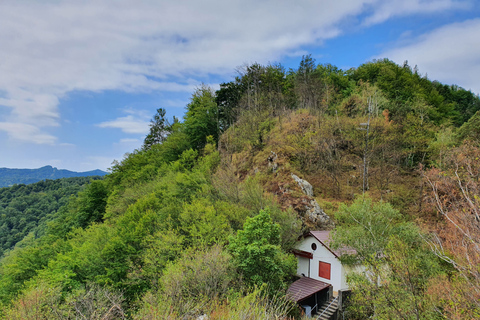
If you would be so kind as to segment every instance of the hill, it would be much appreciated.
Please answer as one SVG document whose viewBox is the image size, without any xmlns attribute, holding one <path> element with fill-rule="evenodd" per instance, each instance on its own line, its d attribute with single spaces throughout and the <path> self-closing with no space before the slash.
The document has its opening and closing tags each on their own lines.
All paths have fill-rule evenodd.
<svg viewBox="0 0 480 320">
<path fill-rule="evenodd" d="M 52 180 L 64 178 L 93 176 L 103 176 L 107 174 L 107 172 L 96 170 L 84 172 L 76 172 L 63 169 L 58 169 L 51 166 L 46 166 L 36 169 L 18 169 L 0 168 L 0 188 L 12 186 L 15 184 L 29 184 L 48 179 Z"/>
<path fill-rule="evenodd" d="M 42 181 L 27 185 L 21 184 L 17 184 L 11 187 L 0 188 L 0 260 L 5 251 L 12 249 L 19 242 L 31 233 L 33 238 L 37 238 L 43 235 L 47 226 L 47 222 L 51 220 L 56 212 L 89 183 L 93 177 L 76 177 L 72 178 L 67 178 Z M 94 179 L 101 179 L 98 176 Z"/>
<path fill-rule="evenodd" d="M 254 64 L 246 67 L 230 82 L 222 84 L 217 92 L 203 85 L 193 93 L 182 122 L 166 120 L 164 109 L 157 109 L 143 147 L 133 151 L 112 167 L 112 174 L 90 184 L 53 215 L 42 236 L 26 240 L 5 255 L 0 264 L 0 301 L 4 319 L 23 319 L 25 314 L 38 319 L 87 318 L 120 319 L 197 319 L 206 315 L 209 319 L 303 319 L 298 309 L 285 295 L 285 290 L 295 279 L 295 261 L 291 251 L 294 244 L 306 231 L 320 229 L 333 230 L 332 249 L 351 247 L 343 262 L 347 264 L 362 264 L 369 272 L 349 277 L 349 285 L 352 291 L 344 319 L 474 319 L 480 317 L 480 184 L 480 137 L 478 133 L 480 98 L 469 91 L 430 80 L 405 64 L 400 66 L 386 59 L 364 64 L 354 69 L 342 70 L 330 65 L 318 65 L 307 55 L 296 70 L 285 70 L 282 66 Z"/>
</svg>

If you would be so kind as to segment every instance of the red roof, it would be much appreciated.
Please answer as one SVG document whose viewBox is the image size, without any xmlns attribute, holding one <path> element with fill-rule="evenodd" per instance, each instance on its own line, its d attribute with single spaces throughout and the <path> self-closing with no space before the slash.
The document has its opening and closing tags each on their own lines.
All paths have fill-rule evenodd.
<svg viewBox="0 0 480 320">
<path fill-rule="evenodd" d="M 318 292 L 323 290 L 331 285 L 327 283 L 320 281 L 307 277 L 303 277 L 291 284 L 287 291 L 287 295 L 296 302 L 299 302 L 309 297 Z"/>
<path fill-rule="evenodd" d="M 355 250 L 351 248 L 341 248 L 337 250 L 334 250 L 330 248 L 330 244 L 331 240 L 330 235 L 330 231 L 311 231 L 305 236 L 312 236 L 317 239 L 320 243 L 336 256 L 337 258 L 344 254 L 356 254 L 356 250 Z"/>
</svg>

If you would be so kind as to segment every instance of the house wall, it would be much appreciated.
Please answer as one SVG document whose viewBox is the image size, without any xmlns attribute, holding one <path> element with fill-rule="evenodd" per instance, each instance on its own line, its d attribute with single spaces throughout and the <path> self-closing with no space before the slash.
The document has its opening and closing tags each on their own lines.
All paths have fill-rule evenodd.
<svg viewBox="0 0 480 320">
<path fill-rule="evenodd" d="M 297 257 L 297 262 L 298 260 L 297 267 L 297 274 L 300 276 L 305 275 L 306 277 L 310 277 L 309 273 L 310 261 L 311 263 L 310 259 L 303 257 Z"/>
<path fill-rule="evenodd" d="M 311 278 L 328 283 L 332 285 L 335 292 L 341 289 L 348 289 L 346 282 L 346 276 L 344 268 L 336 256 L 321 244 L 318 240 L 311 236 L 304 239 L 296 246 L 296 249 L 312 253 L 314 258 L 310 260 L 310 278 Z M 331 267 L 331 275 L 330 279 L 327 279 L 319 277 L 319 261 L 330 263 Z M 297 271 L 299 276 L 303 274 L 308 275 L 305 271 L 308 266 L 308 261 L 309 259 L 301 257 L 297 257 L 298 261 L 298 266 Z M 313 242 L 317 247 L 315 251 L 311 248 Z"/>
</svg>

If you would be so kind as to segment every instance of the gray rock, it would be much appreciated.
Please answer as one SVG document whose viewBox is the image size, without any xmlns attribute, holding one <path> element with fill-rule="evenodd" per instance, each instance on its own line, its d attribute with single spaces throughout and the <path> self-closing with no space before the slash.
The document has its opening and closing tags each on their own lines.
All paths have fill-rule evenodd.
<svg viewBox="0 0 480 320">
<path fill-rule="evenodd" d="M 304 180 L 293 174 L 292 173 L 292 178 L 296 181 L 304 193 L 305 194 L 308 196 L 313 197 L 313 188 L 311 184 L 308 181 Z"/>
<path fill-rule="evenodd" d="M 268 166 L 270 170 L 274 173 L 277 171 L 278 167 L 278 165 L 276 161 L 278 157 L 276 153 L 272 151 L 271 152 L 271 153 L 267 159 L 268 163 Z"/>
<path fill-rule="evenodd" d="M 309 221 L 318 225 L 324 228 L 332 228 L 334 227 L 334 223 L 331 219 L 323 210 L 319 205 L 315 199 L 314 199 L 312 200 L 311 200 L 309 205 L 306 205 L 307 210 L 305 214 L 305 218 Z"/>
</svg>

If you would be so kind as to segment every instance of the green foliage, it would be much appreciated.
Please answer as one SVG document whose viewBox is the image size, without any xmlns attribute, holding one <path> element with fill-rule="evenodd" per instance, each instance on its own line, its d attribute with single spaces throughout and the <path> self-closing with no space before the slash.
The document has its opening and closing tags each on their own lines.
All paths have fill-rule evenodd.
<svg viewBox="0 0 480 320">
<path fill-rule="evenodd" d="M 185 252 L 177 262 L 169 264 L 165 270 L 160 280 L 162 289 L 165 295 L 180 300 L 174 304 L 177 304 L 186 299 L 200 299 L 204 298 L 213 299 L 224 296 L 228 293 L 229 288 L 233 279 L 233 270 L 230 264 L 230 256 L 225 252 L 218 245 L 208 250 L 195 252 L 192 250 Z"/>
<path fill-rule="evenodd" d="M 85 228 L 91 224 L 103 221 L 107 203 L 107 199 L 109 192 L 107 182 L 103 180 L 97 180 L 88 185 L 83 191 L 79 193 L 77 198 L 72 198 L 68 204 L 56 213 L 55 218 L 48 226 L 47 232 L 59 237 L 65 237 L 69 232 L 75 228 Z"/>
<path fill-rule="evenodd" d="M 124 300 L 121 294 L 103 287 L 94 284 L 90 284 L 77 290 L 63 297 L 60 288 L 56 287 L 52 287 L 45 283 L 41 282 L 38 285 L 23 292 L 13 304 L 6 309 L 3 319 L 10 320 L 54 320 L 77 319 L 106 320 L 127 319 L 122 304 Z"/>
<path fill-rule="evenodd" d="M 473 93 L 457 87 L 442 85 L 437 82 L 432 82 L 425 77 L 421 77 L 417 70 L 410 67 L 407 62 L 402 66 L 397 65 L 393 62 L 387 59 L 377 60 L 362 65 L 353 71 L 352 75 L 352 79 L 356 81 L 366 81 L 377 84 L 387 96 L 391 103 L 389 110 L 392 114 L 393 120 L 399 120 L 403 119 L 410 113 L 416 113 L 426 111 L 425 115 L 433 122 L 437 124 L 444 123 L 451 121 L 459 125 L 468 120 L 480 107 L 480 100 Z M 417 106 L 411 103 L 415 101 L 421 101 L 428 109 L 423 111 Z"/>
<path fill-rule="evenodd" d="M 6 250 L 12 249 L 16 244 L 31 232 L 35 237 L 39 237 L 45 233 L 47 222 L 51 220 L 58 210 L 67 203 L 71 196 L 76 194 L 86 186 L 91 181 L 91 177 L 80 177 L 76 178 L 68 178 L 56 180 L 47 180 L 28 185 L 17 185 L 7 188 L 0 188 L 0 258 Z M 97 180 L 92 183 L 102 183 Z"/>
<path fill-rule="evenodd" d="M 243 230 L 239 230 L 235 238 L 230 238 L 230 243 L 228 249 L 232 254 L 235 265 L 243 277 L 246 283 L 252 286 L 268 283 L 272 292 L 286 286 L 286 279 L 290 277 L 294 274 L 296 267 L 296 259 L 291 255 L 287 255 L 283 253 L 280 247 L 280 227 L 272 222 L 269 211 L 261 210 L 259 214 L 251 218 L 247 218 Z"/>
<path fill-rule="evenodd" d="M 461 142 L 464 140 L 470 140 L 475 142 L 480 145 L 480 111 L 477 111 L 472 117 L 459 128 L 456 134 L 456 138 Z"/>
<path fill-rule="evenodd" d="M 199 149 L 205 147 L 207 136 L 213 136 L 214 140 L 218 142 L 219 134 L 218 110 L 215 98 L 215 94 L 212 89 L 205 86 L 198 88 L 192 96 L 191 101 L 187 106 L 187 111 L 184 118 L 185 133 L 186 133 L 192 145 L 195 149 Z"/>
<path fill-rule="evenodd" d="M 143 147 L 145 149 L 149 149 L 155 144 L 159 144 L 165 141 L 169 133 L 171 133 L 173 124 L 177 123 L 178 119 L 174 117 L 173 122 L 171 125 L 165 117 L 166 112 L 164 108 L 159 108 L 150 123 L 150 130 L 149 134 L 145 137 Z"/>
<path fill-rule="evenodd" d="M 185 237 L 172 230 L 167 230 L 165 231 L 159 231 L 152 235 L 147 236 L 143 241 L 142 245 L 145 249 L 141 255 L 141 269 L 130 275 L 132 277 L 144 277 L 152 284 L 153 288 L 158 289 L 158 279 L 169 262 L 173 262 L 181 256 L 184 248 L 183 242 Z"/>
<path fill-rule="evenodd" d="M 221 212 L 217 211 L 211 202 L 206 199 L 194 199 L 191 204 L 186 204 L 179 216 L 181 228 L 186 238 L 186 244 L 190 247 L 195 247 L 210 246 L 214 244 L 223 244 L 226 240 L 230 232 L 228 222 L 226 216 Z"/>
<path fill-rule="evenodd" d="M 351 205 L 341 204 L 339 209 L 335 216 L 338 226 L 334 231 L 332 247 L 341 250 L 348 248 L 342 258 L 345 263 L 356 264 L 364 262 L 374 261 L 384 257 L 387 245 L 392 237 L 401 237 L 406 243 L 411 244 L 420 241 L 418 229 L 411 223 L 405 222 L 401 214 L 388 203 L 384 202 L 375 202 L 371 199 L 367 197 L 358 197 Z M 350 249 L 354 249 L 355 253 L 348 252 Z"/>
<path fill-rule="evenodd" d="M 348 278 L 348 282 L 353 292 L 346 313 L 350 319 L 364 319 L 373 316 L 378 319 L 444 319 L 440 312 L 435 310 L 426 291 L 429 280 L 440 272 L 439 261 L 431 251 L 421 246 L 413 246 L 394 236 L 387 244 L 384 253 L 384 259 L 371 260 L 365 267 L 365 272 L 352 275 Z"/>
<path fill-rule="evenodd" d="M 77 172 L 61 169 L 60 170 L 51 166 L 46 166 L 36 169 L 20 169 L 0 168 L 0 188 L 12 186 L 16 184 L 30 184 L 38 182 L 67 178 L 80 177 L 84 177 L 95 178 L 106 175 L 107 173 L 100 170 L 96 170 L 85 172 Z"/>
<path fill-rule="evenodd" d="M 202 316 L 206 316 L 212 320 L 222 320 L 226 319 L 237 320 L 253 320 L 262 319 L 266 320 L 289 319 L 294 319 L 290 317 L 296 310 L 294 303 L 282 294 L 279 293 L 273 296 L 263 288 L 256 288 L 244 294 L 237 292 L 230 292 L 230 295 L 225 300 L 198 299 L 194 300 L 190 299 L 181 300 L 181 304 L 175 303 L 175 297 L 161 295 L 160 297 L 152 293 L 148 293 L 142 301 L 140 310 L 134 315 L 134 319 L 142 320 L 147 319 L 167 319 L 171 320 L 190 319 L 196 319 Z"/>
</svg>

